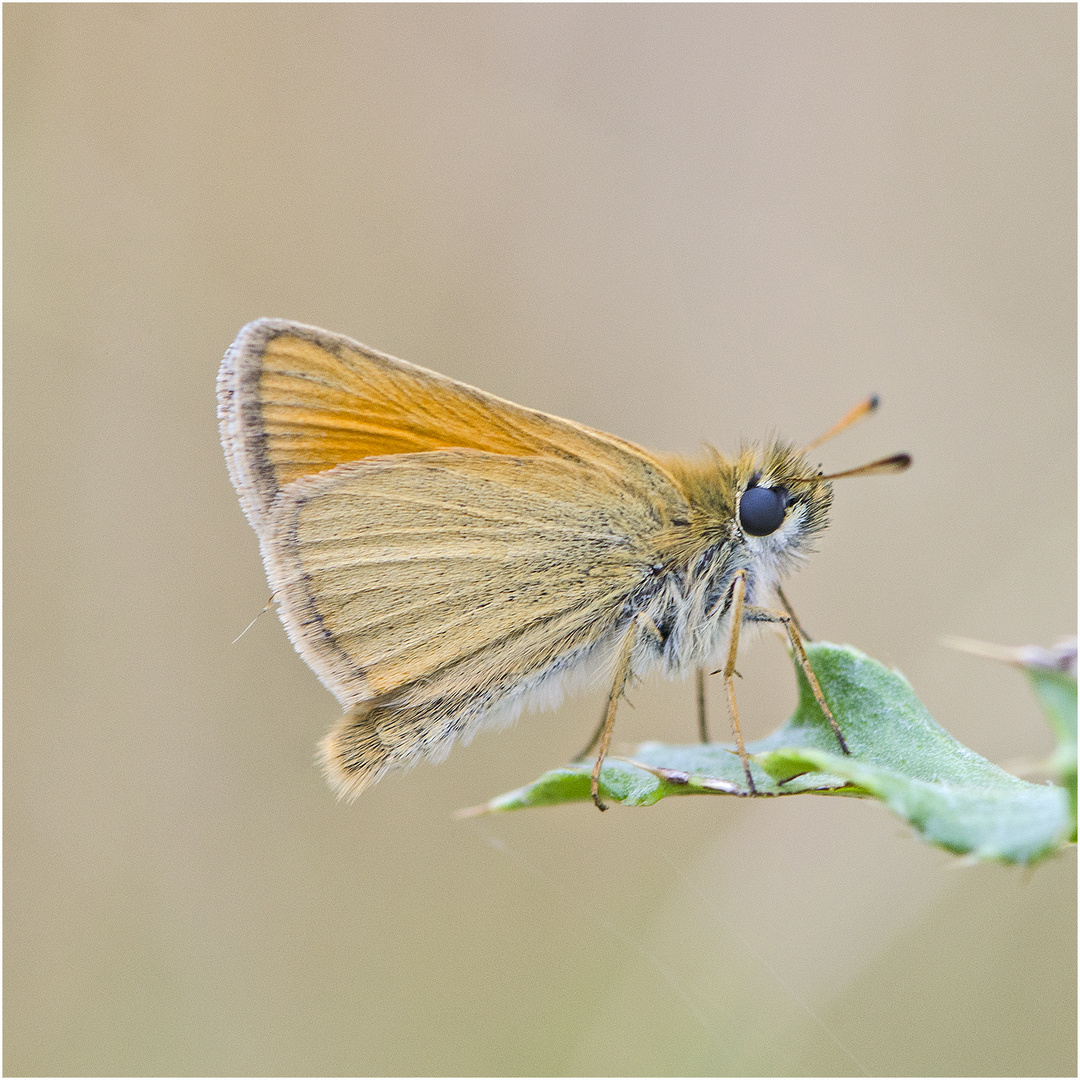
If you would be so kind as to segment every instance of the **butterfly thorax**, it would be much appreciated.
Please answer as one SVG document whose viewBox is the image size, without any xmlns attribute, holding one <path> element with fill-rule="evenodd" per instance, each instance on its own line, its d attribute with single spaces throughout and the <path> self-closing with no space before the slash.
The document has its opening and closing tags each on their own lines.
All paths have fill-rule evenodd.
<svg viewBox="0 0 1080 1080">
<path fill-rule="evenodd" d="M 795 448 L 775 442 L 762 447 L 746 447 L 732 460 L 708 446 L 698 458 L 670 457 L 662 462 L 685 500 L 656 538 L 652 579 L 636 599 L 635 607 L 657 631 L 642 641 L 643 659 L 674 673 L 704 663 L 724 645 L 735 575 L 740 568 L 746 571 L 746 605 L 767 604 L 779 580 L 812 550 L 813 537 L 826 527 L 832 486 L 816 479 L 818 473 Z"/>
</svg>

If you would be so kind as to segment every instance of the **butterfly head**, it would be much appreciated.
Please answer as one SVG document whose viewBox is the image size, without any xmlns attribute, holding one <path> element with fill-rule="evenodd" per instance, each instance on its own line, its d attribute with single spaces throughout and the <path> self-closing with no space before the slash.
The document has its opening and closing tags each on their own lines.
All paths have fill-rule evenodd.
<svg viewBox="0 0 1080 1080">
<path fill-rule="evenodd" d="M 738 539 L 755 559 L 771 563 L 778 572 L 783 563 L 796 559 L 812 550 L 812 538 L 827 526 L 832 497 L 832 486 L 818 468 L 810 466 L 804 454 L 787 444 L 774 442 L 763 448 L 744 450 L 734 464 L 733 475 L 734 501 L 732 525 Z"/>
</svg>

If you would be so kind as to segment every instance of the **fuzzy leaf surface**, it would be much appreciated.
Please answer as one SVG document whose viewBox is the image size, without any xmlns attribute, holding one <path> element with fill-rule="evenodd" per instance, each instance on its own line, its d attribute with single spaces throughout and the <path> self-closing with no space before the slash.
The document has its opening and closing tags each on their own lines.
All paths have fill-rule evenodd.
<svg viewBox="0 0 1080 1080">
<path fill-rule="evenodd" d="M 786 724 L 766 738 L 747 745 L 757 795 L 750 795 L 734 745 L 646 743 L 605 761 L 600 784 L 604 802 L 641 807 L 675 795 L 716 794 L 761 798 L 810 794 L 878 798 L 927 840 L 956 853 L 1011 863 L 1030 863 L 1053 852 L 1075 835 L 1068 793 L 1062 787 L 1032 784 L 1011 775 L 955 740 L 929 715 L 903 676 L 852 648 L 814 642 L 807 647 L 808 658 L 852 754 L 844 755 L 798 666 L 799 704 Z M 591 760 L 549 771 L 535 781 L 466 813 L 482 813 L 590 800 Z M 1062 699 L 1061 687 L 1050 690 L 1056 704 Z M 1075 734 L 1075 681 L 1072 720 Z"/>
</svg>

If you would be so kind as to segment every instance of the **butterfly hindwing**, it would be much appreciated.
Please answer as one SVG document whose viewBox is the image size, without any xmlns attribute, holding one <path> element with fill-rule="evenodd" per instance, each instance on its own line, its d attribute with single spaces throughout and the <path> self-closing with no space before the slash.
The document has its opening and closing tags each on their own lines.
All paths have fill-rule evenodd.
<svg viewBox="0 0 1080 1080">
<path fill-rule="evenodd" d="M 296 647 L 346 708 L 365 701 L 399 695 L 493 699 L 595 643 L 603 630 L 618 625 L 621 609 L 649 572 L 648 538 L 661 526 L 653 500 L 619 485 L 606 474 L 553 459 L 519 459 L 476 451 L 445 451 L 356 462 L 288 485 L 275 505 L 262 541 L 269 575 L 287 629 Z"/>
</svg>

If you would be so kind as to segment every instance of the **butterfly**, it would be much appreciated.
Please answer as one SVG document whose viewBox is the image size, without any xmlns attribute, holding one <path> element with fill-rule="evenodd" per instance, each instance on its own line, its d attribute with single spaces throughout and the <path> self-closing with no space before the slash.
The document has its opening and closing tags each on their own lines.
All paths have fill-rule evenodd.
<svg viewBox="0 0 1080 1080">
<path fill-rule="evenodd" d="M 389 771 L 446 755 L 452 743 L 533 706 L 553 703 L 573 684 L 602 677 L 610 687 L 604 714 L 585 756 L 596 751 L 591 793 L 600 809 L 599 778 L 619 701 L 634 680 L 653 672 L 675 677 L 708 666 L 719 655 L 748 792 L 756 790 L 738 721 L 733 682 L 740 629 L 747 621 L 781 624 L 842 749 L 848 749 L 806 659 L 799 628 L 779 584 L 826 526 L 834 478 L 901 471 L 911 463 L 903 453 L 827 477 L 808 463 L 807 452 L 877 406 L 876 397 L 859 405 L 820 439 L 801 449 L 777 439 L 727 457 L 708 447 L 697 457 L 653 453 L 621 438 L 510 402 L 321 329 L 285 320 L 260 319 L 244 327 L 223 358 L 217 384 L 220 433 L 230 476 L 258 540 L 279 616 L 294 647 L 343 706 L 344 716 L 321 744 L 321 763 L 333 788 L 352 798 Z M 778 595 L 783 611 L 762 602 Z"/>
</svg>

